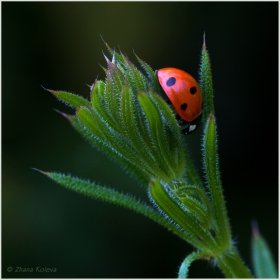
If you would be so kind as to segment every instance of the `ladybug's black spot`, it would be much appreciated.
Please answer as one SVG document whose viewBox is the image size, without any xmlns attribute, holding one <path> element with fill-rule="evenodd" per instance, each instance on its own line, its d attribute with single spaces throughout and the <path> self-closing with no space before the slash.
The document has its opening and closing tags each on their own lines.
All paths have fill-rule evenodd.
<svg viewBox="0 0 280 280">
<path fill-rule="evenodd" d="M 180 108 L 184 111 L 186 110 L 188 106 L 187 103 L 182 103 L 184 104 L 181 104 Z"/>
<path fill-rule="evenodd" d="M 176 82 L 176 78 L 172 77 L 171 77 L 167 80 L 166 85 L 169 87 L 173 86 Z"/>
<path fill-rule="evenodd" d="M 196 87 L 194 86 L 190 88 L 190 92 L 191 94 L 195 94 L 197 91 Z"/>
</svg>

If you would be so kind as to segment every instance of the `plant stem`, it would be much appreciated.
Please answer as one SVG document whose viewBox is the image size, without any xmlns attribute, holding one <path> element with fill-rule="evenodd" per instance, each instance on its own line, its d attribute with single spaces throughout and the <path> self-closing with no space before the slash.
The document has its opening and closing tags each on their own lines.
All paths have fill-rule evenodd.
<svg viewBox="0 0 280 280">
<path fill-rule="evenodd" d="M 232 249 L 221 256 L 221 257 L 217 258 L 217 263 L 220 268 L 224 274 L 227 278 L 254 278 L 250 271 L 249 270 L 244 264 L 239 255 L 236 249 L 236 248 L 233 247 Z"/>
</svg>

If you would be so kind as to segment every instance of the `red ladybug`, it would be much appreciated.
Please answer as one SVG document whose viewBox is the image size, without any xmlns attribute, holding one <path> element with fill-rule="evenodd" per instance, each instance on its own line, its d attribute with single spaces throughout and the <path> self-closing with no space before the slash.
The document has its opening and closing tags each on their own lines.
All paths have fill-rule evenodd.
<svg viewBox="0 0 280 280">
<path fill-rule="evenodd" d="M 201 118 L 202 108 L 202 96 L 201 91 L 198 84 L 194 78 L 183 70 L 178 69 L 169 67 L 171 68 L 165 68 L 155 71 L 160 84 L 178 114 L 184 121 L 184 125 L 188 125 L 183 129 L 184 134 L 188 134 L 192 132 L 196 129 L 197 125 Z"/>
</svg>

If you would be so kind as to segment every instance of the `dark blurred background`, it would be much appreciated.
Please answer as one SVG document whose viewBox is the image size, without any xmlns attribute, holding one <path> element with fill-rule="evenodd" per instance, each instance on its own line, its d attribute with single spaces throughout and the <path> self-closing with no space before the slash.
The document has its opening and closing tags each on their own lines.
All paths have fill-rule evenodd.
<svg viewBox="0 0 280 280">
<path fill-rule="evenodd" d="M 104 155 L 89 146 L 53 108 L 69 113 L 74 113 L 71 109 L 58 101 L 41 87 L 64 90 L 89 97 L 89 88 L 85 85 L 93 83 L 96 77 L 105 78 L 100 65 L 106 66 L 102 51 L 107 51 L 99 35 L 113 48 L 119 48 L 137 64 L 133 51 L 155 69 L 171 66 L 183 69 L 198 78 L 203 33 L 206 32 L 206 43 L 211 57 L 219 138 L 219 152 L 223 185 L 234 239 L 246 264 L 251 267 L 250 247 L 252 218 L 258 221 L 261 232 L 271 247 L 274 257 L 278 258 L 278 2 L 220 2 L 176 2 L 130 2 L 110 3 L 106 2 L 62 3 L 47 2 L 37 3 L 22 3 L 2 2 L 2 270 L 2 277 L 46 277 L 94 277 L 167 278 L 176 277 L 181 261 L 193 250 L 191 246 L 155 223 L 131 211 L 88 198 L 65 189 L 30 168 L 34 167 L 47 171 L 57 171 L 88 179 L 139 197 L 148 202 L 146 191 Z M 202 260 L 193 264 L 190 271 L 190 277 L 222 277 L 220 271 Z M 201 169 L 201 130 L 185 138 L 189 146 L 198 168 Z M 23 273 L 7 272 L 8 267 L 34 268 L 39 267 L 56 268 L 57 273 Z"/>
</svg>

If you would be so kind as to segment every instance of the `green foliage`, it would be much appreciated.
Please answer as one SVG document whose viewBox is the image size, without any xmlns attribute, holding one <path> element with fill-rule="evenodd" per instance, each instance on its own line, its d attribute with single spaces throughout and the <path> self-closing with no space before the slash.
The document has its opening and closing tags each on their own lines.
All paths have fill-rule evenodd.
<svg viewBox="0 0 280 280">
<path fill-rule="evenodd" d="M 198 251 L 189 255 L 181 265 L 179 273 L 180 278 L 187 276 L 190 263 L 197 259 L 214 260 L 226 277 L 253 277 L 243 263 L 231 241 L 230 227 L 223 195 L 218 161 L 216 123 L 214 112 L 212 77 L 209 58 L 204 40 L 202 51 L 200 78 L 203 97 L 203 113 L 204 129 L 202 143 L 203 161 L 206 183 L 206 190 L 187 151 L 187 146 L 183 141 L 181 132 L 172 110 L 160 96 L 160 87 L 155 73 L 149 65 L 137 57 L 138 61 L 146 74 L 141 73 L 127 57 L 114 51 L 105 43 L 112 57 L 110 61 L 106 56 L 107 68 L 103 68 L 106 75 L 105 81 L 96 80 L 90 90 L 90 101 L 72 93 L 48 90 L 60 100 L 75 109 L 75 115 L 69 115 L 61 113 L 86 140 L 113 160 L 134 177 L 139 183 L 147 188 L 148 195 L 156 210 L 130 196 L 105 187 L 69 176 L 57 173 L 41 172 L 65 187 L 83 194 L 128 208 L 144 215 L 159 223 L 194 246 Z"/>
</svg>

